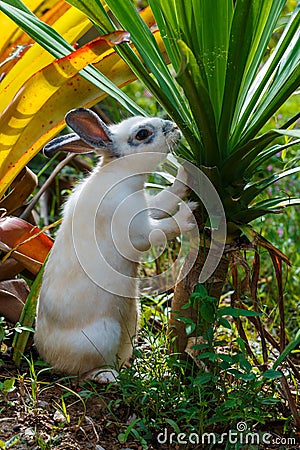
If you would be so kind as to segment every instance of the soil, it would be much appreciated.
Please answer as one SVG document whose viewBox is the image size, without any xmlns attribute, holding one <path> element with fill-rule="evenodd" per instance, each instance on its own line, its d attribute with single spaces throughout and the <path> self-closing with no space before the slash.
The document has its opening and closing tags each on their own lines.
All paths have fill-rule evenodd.
<svg viewBox="0 0 300 450">
<path fill-rule="evenodd" d="M 38 376 L 37 382 L 30 373 L 28 366 L 17 369 L 11 361 L 6 360 L 0 368 L 0 384 L 6 380 L 15 379 L 13 391 L 6 394 L 0 389 L 0 440 L 6 442 L 15 437 L 15 442 L 11 441 L 11 448 L 18 450 L 36 450 L 40 449 L 63 450 L 142 450 L 143 446 L 128 437 L 125 442 L 121 443 L 118 437 L 137 416 L 121 401 L 113 406 L 114 410 L 109 413 L 109 403 L 118 400 L 117 388 L 107 390 L 107 386 L 100 386 L 91 382 L 80 384 L 76 378 L 62 378 L 58 375 L 46 371 Z M 175 449 L 179 446 L 157 446 L 148 444 L 149 450 L 162 449 Z"/>
<path fill-rule="evenodd" d="M 120 443 L 120 434 L 125 432 L 129 425 L 137 418 L 137 414 L 123 402 L 117 387 L 100 385 L 91 382 L 79 383 L 77 379 L 64 377 L 36 367 L 35 372 L 31 373 L 26 363 L 18 370 L 7 355 L 0 367 L 0 420 L 0 448 L 12 448 L 18 450 L 123 450 L 172 450 L 185 448 L 200 449 L 209 447 L 194 445 L 190 446 L 174 444 L 160 444 L 154 439 L 143 446 L 129 435 L 126 440 Z M 254 449 L 300 450 L 300 437 L 291 445 L 271 445 L 243 447 L 243 450 Z M 273 436 L 283 436 L 284 432 L 282 423 L 271 420 L 264 425 L 265 430 L 271 430 Z M 1 384 L 10 379 L 16 380 L 11 392 L 6 393 Z M 225 447 L 213 446 L 214 450 L 224 449 Z M 6 447 L 1 446 L 1 441 L 6 442 Z"/>
</svg>

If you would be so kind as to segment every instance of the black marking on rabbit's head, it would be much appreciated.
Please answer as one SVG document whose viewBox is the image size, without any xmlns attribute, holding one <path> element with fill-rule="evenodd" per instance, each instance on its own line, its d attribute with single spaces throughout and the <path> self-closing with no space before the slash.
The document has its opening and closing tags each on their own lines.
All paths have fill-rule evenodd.
<svg viewBox="0 0 300 450">
<path fill-rule="evenodd" d="M 115 146 L 119 149 L 120 155 L 124 156 L 129 154 L 149 152 L 167 153 L 176 147 L 181 137 L 181 133 L 178 128 L 177 125 L 170 121 L 164 120 L 156 117 L 152 118 L 139 116 L 135 116 L 125 120 L 119 124 L 110 126 L 110 130 L 112 133 Z"/>
<path fill-rule="evenodd" d="M 150 124 L 144 124 L 146 125 L 141 125 L 129 136 L 128 140 L 128 144 L 131 146 L 136 147 L 142 144 L 147 144 L 152 143 L 157 133 L 155 127 Z"/>
</svg>

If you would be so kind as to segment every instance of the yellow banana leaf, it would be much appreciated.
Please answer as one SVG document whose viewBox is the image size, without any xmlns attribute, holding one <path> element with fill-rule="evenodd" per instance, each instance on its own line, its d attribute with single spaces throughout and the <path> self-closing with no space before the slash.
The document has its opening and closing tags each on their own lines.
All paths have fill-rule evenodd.
<svg viewBox="0 0 300 450">
<path fill-rule="evenodd" d="M 15 23 L 3 13 L 0 11 L 1 34 L 0 47 L 0 54 L 2 54 L 6 47 L 18 37 L 18 35 L 23 34 L 23 33 Z M 50 0 L 46 1 L 40 0 L 24 0 L 24 4 L 33 12 L 39 17 L 42 11 L 52 8 L 59 0 Z"/>
<path fill-rule="evenodd" d="M 18 61 L 12 68 L 0 84 L 0 112 L 6 107 L 16 94 L 24 83 L 27 80 L 35 73 L 52 62 L 55 58 L 35 42 L 28 50 Z M 59 17 L 57 21 L 53 24 L 53 28 L 61 34 L 69 43 L 73 43 L 91 28 L 92 24 L 80 11 L 73 7 L 72 7 Z"/>
<path fill-rule="evenodd" d="M 18 107 L 18 98 L 26 94 L 27 84 L 22 89 L 21 94 L 15 98 L 6 111 L 0 122 L 1 133 L 0 138 L 0 144 L 3 149 L 0 154 L 0 198 L 22 168 L 37 154 L 39 150 L 65 126 L 63 118 L 66 112 L 73 108 L 81 106 L 92 106 L 104 98 L 107 94 L 90 83 L 78 74 L 68 79 L 62 78 L 63 83 L 55 90 L 51 89 L 52 95 L 48 95 L 48 100 L 39 98 L 38 107 L 30 104 L 30 98 L 26 97 L 29 104 L 24 101 L 21 106 L 25 109 L 27 117 L 22 120 L 19 116 Z M 126 64 L 112 49 L 95 65 L 101 72 L 117 85 L 121 87 L 135 80 L 135 76 Z M 37 77 L 33 77 L 36 83 L 28 82 L 28 88 L 40 96 L 40 83 L 44 84 L 43 70 Z M 163 44 L 159 31 L 153 34 L 162 52 Z M 14 121 L 16 127 L 13 132 L 11 126 Z M 28 116 L 28 109 L 32 112 Z"/>
<path fill-rule="evenodd" d="M 33 39 L 29 37 L 26 33 L 19 29 L 18 30 L 13 37 L 9 37 L 6 39 L 4 35 L 2 37 L 3 41 L 1 42 L 4 43 L 4 38 L 8 41 L 9 45 L 1 51 L 1 43 L 0 46 L 0 66 L 2 71 L 2 64 L 6 59 L 11 60 L 11 66 L 15 65 L 21 55 L 20 54 L 28 50 L 30 45 L 34 44 Z M 53 6 L 49 5 L 49 9 L 40 17 L 41 20 L 51 26 L 57 21 L 59 17 L 63 15 L 67 10 L 71 8 L 71 5 L 67 3 L 63 0 L 52 0 Z M 0 13 L 0 26 L 2 26 L 2 20 L 8 17 L 3 14 L 4 13 Z M 5 71 L 7 74 L 10 69 L 5 66 Z M 46 6 L 43 2 L 42 4 Z M 22 49 L 20 52 L 20 48 Z"/>
<path fill-rule="evenodd" d="M 0 145 L 1 149 L 0 158 L 0 171 L 1 189 L 0 196 L 4 193 L 16 175 L 16 163 L 21 168 L 39 151 L 35 148 L 32 152 L 32 143 L 50 127 L 55 123 L 51 113 L 58 108 L 62 120 L 62 113 L 57 106 L 54 95 L 63 85 L 67 86 L 68 95 L 73 97 L 77 96 L 77 87 L 70 80 L 85 66 L 110 54 L 112 46 L 128 40 L 129 36 L 127 32 L 118 31 L 97 39 L 65 57 L 55 61 L 35 74 L 25 83 L 4 112 L 0 121 Z M 51 107 L 44 116 L 40 112 L 50 99 L 54 99 L 50 101 Z M 34 122 L 34 129 L 32 129 L 31 122 Z"/>
</svg>

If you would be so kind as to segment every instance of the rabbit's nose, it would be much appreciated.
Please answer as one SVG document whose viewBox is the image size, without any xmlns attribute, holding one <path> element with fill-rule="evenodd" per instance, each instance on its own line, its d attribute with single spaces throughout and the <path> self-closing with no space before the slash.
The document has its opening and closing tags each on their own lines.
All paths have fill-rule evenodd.
<svg viewBox="0 0 300 450">
<path fill-rule="evenodd" d="M 169 132 L 176 130 L 178 130 L 178 126 L 173 122 L 168 120 L 165 120 L 162 129 L 163 133 L 166 134 Z"/>
</svg>

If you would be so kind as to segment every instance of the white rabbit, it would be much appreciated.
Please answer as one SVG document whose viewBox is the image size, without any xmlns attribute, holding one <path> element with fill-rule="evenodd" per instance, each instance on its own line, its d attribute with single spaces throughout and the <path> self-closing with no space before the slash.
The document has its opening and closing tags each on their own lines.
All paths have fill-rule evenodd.
<svg viewBox="0 0 300 450">
<path fill-rule="evenodd" d="M 45 269 L 38 305 L 35 338 L 35 342 L 40 355 L 57 370 L 102 382 L 107 382 L 113 379 L 116 373 L 111 367 L 118 367 L 130 358 L 132 351 L 132 340 L 136 332 L 139 318 L 137 270 L 142 252 L 148 249 L 152 243 L 160 243 L 192 229 L 195 223 L 192 211 L 197 205 L 193 202 L 177 204 L 187 192 L 186 186 L 178 180 L 185 180 L 185 173 L 182 169 L 173 185 L 147 200 L 144 189 L 145 176 L 152 172 L 168 153 L 176 147 L 181 136 L 179 129 L 173 122 L 156 118 L 132 117 L 116 125 L 106 126 L 96 114 L 84 108 L 78 108 L 66 114 L 66 122 L 76 133 L 56 138 L 45 146 L 44 153 L 49 156 L 60 150 L 78 153 L 94 151 L 102 155 L 101 161 L 90 175 L 82 182 L 77 185 L 64 206 L 62 222 Z"/>
</svg>

